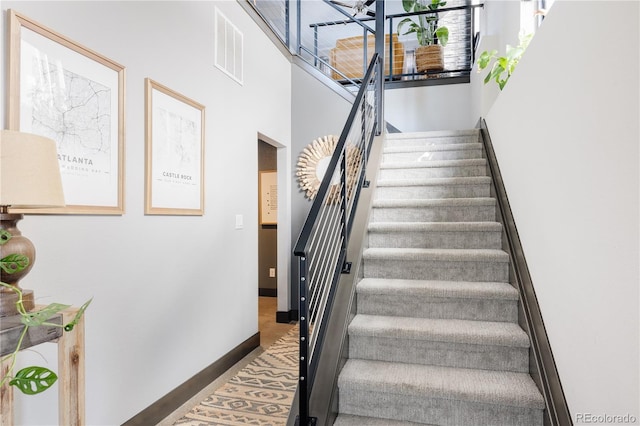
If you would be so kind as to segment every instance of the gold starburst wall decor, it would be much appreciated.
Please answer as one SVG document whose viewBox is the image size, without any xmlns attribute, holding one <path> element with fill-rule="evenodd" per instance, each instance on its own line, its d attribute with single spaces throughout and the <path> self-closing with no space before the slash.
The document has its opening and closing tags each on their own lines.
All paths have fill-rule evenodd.
<svg viewBox="0 0 640 426">
<path fill-rule="evenodd" d="M 296 174 L 298 179 L 299 185 L 309 199 L 313 200 L 318 190 L 327 168 L 331 157 L 339 139 L 334 135 L 328 135 L 316 139 L 304 148 L 299 157 L 298 161 Z"/>
<path fill-rule="evenodd" d="M 296 173 L 299 185 L 309 199 L 314 200 L 328 167 L 331 158 L 338 142 L 338 137 L 334 135 L 327 135 L 316 139 L 311 143 L 305 147 L 299 156 Z M 351 146 L 347 148 L 347 195 L 350 196 L 355 183 L 361 157 L 360 151 L 357 147 Z M 329 190 L 327 197 L 327 203 L 333 203 L 339 200 L 340 194 L 340 179 L 336 176 Z"/>
</svg>

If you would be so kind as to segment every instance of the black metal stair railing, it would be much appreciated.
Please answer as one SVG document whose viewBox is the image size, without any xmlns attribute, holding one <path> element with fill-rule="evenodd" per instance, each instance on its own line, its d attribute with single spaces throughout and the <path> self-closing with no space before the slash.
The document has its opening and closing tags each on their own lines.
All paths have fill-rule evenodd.
<svg viewBox="0 0 640 426">
<path fill-rule="evenodd" d="M 376 53 L 369 66 L 335 150 L 294 249 L 299 264 L 299 315 L 300 335 L 299 374 L 299 409 L 297 424 L 306 426 L 314 423 L 309 414 L 309 399 L 317 368 L 317 362 L 333 300 L 333 296 L 340 274 L 349 270 L 350 266 L 346 259 L 346 250 L 361 187 L 366 186 L 366 165 L 373 140 L 381 127 L 376 112 L 378 99 L 381 95 L 377 81 L 380 72 L 379 57 Z"/>
</svg>

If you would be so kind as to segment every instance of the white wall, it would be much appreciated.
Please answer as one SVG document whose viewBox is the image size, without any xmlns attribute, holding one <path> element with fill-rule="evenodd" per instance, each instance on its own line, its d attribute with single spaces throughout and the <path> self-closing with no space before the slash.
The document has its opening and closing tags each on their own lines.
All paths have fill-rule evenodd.
<svg viewBox="0 0 640 426">
<path fill-rule="evenodd" d="M 639 169 L 639 6 L 638 2 L 612 1 L 606 2 L 556 1 L 509 82 L 486 117 L 563 386 L 574 422 L 580 423 L 580 414 L 611 415 L 631 415 L 640 420 L 638 383 L 639 375 Z"/>
<path fill-rule="evenodd" d="M 291 141 L 291 65 L 235 1 L 113 2 L 2 1 L 4 24 L 8 7 L 17 10 L 68 37 L 126 66 L 126 214 L 119 216 L 27 216 L 20 227 L 38 248 L 38 259 L 32 272 L 23 282 L 24 287 L 34 289 L 38 303 L 63 302 L 79 305 L 91 296 L 95 299 L 86 314 L 86 365 L 87 425 L 120 425 L 258 331 L 257 308 L 257 141 L 259 132 L 280 143 L 287 151 Z M 148 77 L 206 105 L 205 215 L 201 217 L 144 216 L 144 79 Z M 213 66 L 214 10 L 216 5 L 244 34 L 244 86 L 234 82 Z M 55 424 L 57 420 L 56 388 L 38 397 L 19 397 L 16 424 Z M 56 369 L 55 346 L 41 345 L 48 364 Z M 291 176 L 289 156 L 279 154 L 283 176 Z M 0 64 L 3 94 L 7 93 L 4 84 L 6 50 Z M 235 230 L 235 214 L 244 216 L 244 230 Z M 1 44 L 6 46 L 4 25 Z M 43 363 L 37 355 L 34 362 Z"/>
<path fill-rule="evenodd" d="M 333 135 L 340 136 L 351 109 L 353 100 L 348 94 L 343 97 L 297 65 L 293 65 L 291 78 L 292 94 L 292 105 L 291 116 L 292 120 L 291 193 L 291 208 L 292 214 L 291 228 L 292 250 L 297 240 L 312 203 L 301 189 L 295 175 L 299 155 L 306 146 L 317 138 L 327 135 Z M 291 266 L 292 288 L 291 309 L 298 310 L 297 293 L 297 258 L 294 258 Z"/>
<path fill-rule="evenodd" d="M 475 123 L 471 124 L 470 84 L 454 84 L 456 85 L 426 86 L 411 88 L 397 88 L 385 90 L 385 120 L 403 132 L 411 132 L 437 130 L 461 130 L 475 127 Z"/>
</svg>

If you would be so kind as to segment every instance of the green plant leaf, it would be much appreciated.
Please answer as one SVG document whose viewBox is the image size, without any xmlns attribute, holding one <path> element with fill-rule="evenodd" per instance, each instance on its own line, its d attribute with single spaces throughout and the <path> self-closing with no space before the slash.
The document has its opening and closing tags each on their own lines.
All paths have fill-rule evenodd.
<svg viewBox="0 0 640 426">
<path fill-rule="evenodd" d="M 447 27 L 442 26 L 438 28 L 435 32 L 436 37 L 437 37 L 440 44 L 444 47 L 448 42 L 449 31 Z"/>
<path fill-rule="evenodd" d="M 29 258 L 24 255 L 20 254 L 11 254 L 1 259 L 0 260 L 0 268 L 9 274 L 19 272 L 23 270 L 28 267 L 29 263 Z"/>
<path fill-rule="evenodd" d="M 58 377 L 53 371 L 43 367 L 32 366 L 19 370 L 9 384 L 15 386 L 23 393 L 29 395 L 34 395 L 42 392 L 48 389 L 57 381 Z"/>
<path fill-rule="evenodd" d="M 7 243 L 12 237 L 11 233 L 8 231 L 4 229 L 3 229 L 1 230 L 0 231 L 0 245 L 3 245 Z"/>
<path fill-rule="evenodd" d="M 417 26 L 413 20 L 409 18 L 405 18 L 399 23 L 397 27 L 397 31 L 399 35 L 405 35 L 416 31 L 417 27 Z M 410 24 L 410 29 L 406 32 L 403 34 L 401 33 L 402 29 L 406 24 Z"/>
<path fill-rule="evenodd" d="M 443 7 L 447 4 L 446 3 L 445 1 L 437 0 L 432 0 L 431 4 L 429 5 L 429 9 L 434 10 L 438 9 L 439 7 Z"/>
<path fill-rule="evenodd" d="M 417 0 L 403 0 L 402 2 L 404 11 L 407 12 L 412 12 L 413 7 L 417 4 Z"/>
<path fill-rule="evenodd" d="M 80 319 L 89 305 L 92 301 L 92 297 L 80 307 L 73 320 L 69 323 L 64 326 L 64 330 L 68 332 L 72 331 L 73 329 Z"/>
<path fill-rule="evenodd" d="M 28 326 L 37 326 L 41 325 L 49 319 L 54 315 L 59 312 L 70 307 L 70 305 L 66 305 L 57 303 L 52 303 L 41 310 L 27 313 L 27 314 L 22 316 L 21 321 L 24 324 Z"/>
<path fill-rule="evenodd" d="M 486 81 L 495 80 L 498 84 L 500 76 L 505 70 L 500 64 L 499 62 L 495 62 L 493 66 L 491 71 L 487 78 L 488 80 Z"/>
<path fill-rule="evenodd" d="M 488 73 L 485 78 L 484 80 L 484 84 L 488 84 L 491 80 L 492 74 L 490 73 Z"/>
<path fill-rule="evenodd" d="M 503 71 L 507 69 L 509 65 L 509 62 L 507 58 L 503 57 L 500 57 L 498 58 L 496 63 L 501 67 Z"/>
<path fill-rule="evenodd" d="M 520 33 L 519 38 L 520 44 L 515 47 L 507 44 L 505 50 L 505 56 L 495 58 L 496 61 L 493 66 L 491 71 L 484 80 L 485 84 L 494 79 L 502 91 L 511 75 L 514 71 L 532 38 L 534 34 L 528 34 Z M 488 66 L 491 60 L 498 54 L 495 50 L 490 53 L 486 51 L 482 53 L 478 59 L 478 69 L 481 70 Z M 501 78 L 503 71 L 507 73 L 506 77 Z"/>
<path fill-rule="evenodd" d="M 481 70 L 485 69 L 488 65 L 491 60 L 492 59 L 498 54 L 497 50 L 492 50 L 491 52 L 487 51 L 482 52 L 478 59 L 478 69 Z"/>
</svg>

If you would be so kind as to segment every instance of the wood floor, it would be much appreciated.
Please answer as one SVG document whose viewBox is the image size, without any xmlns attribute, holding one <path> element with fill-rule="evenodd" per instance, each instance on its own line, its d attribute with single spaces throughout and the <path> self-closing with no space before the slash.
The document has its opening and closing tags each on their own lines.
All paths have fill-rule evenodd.
<svg viewBox="0 0 640 426">
<path fill-rule="evenodd" d="M 167 426 L 174 425 L 179 419 L 190 411 L 195 406 L 222 387 L 234 377 L 234 376 L 259 356 L 271 345 L 294 328 L 296 323 L 285 324 L 285 323 L 276 323 L 277 297 L 259 297 L 258 319 L 261 345 L 219 378 L 192 398 L 177 410 L 162 421 L 157 424 L 160 426 Z"/>
<path fill-rule="evenodd" d="M 258 315 L 261 346 L 266 348 L 293 328 L 295 324 L 293 323 L 290 324 L 276 323 L 277 297 L 259 297 L 259 315 Z"/>
</svg>

